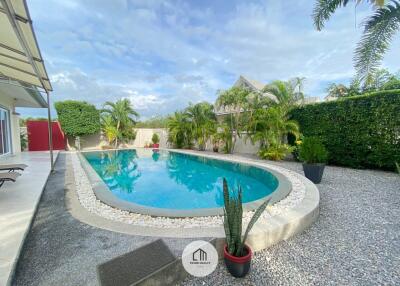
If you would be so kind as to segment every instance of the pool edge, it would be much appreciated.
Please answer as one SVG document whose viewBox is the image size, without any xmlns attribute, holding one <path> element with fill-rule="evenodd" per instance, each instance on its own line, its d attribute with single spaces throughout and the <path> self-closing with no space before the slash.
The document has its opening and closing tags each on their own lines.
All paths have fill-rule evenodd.
<svg viewBox="0 0 400 286">
<path fill-rule="evenodd" d="M 110 191 L 108 187 L 87 160 L 81 153 L 102 152 L 110 150 L 91 150 L 77 153 L 81 164 L 88 178 L 94 192 L 97 198 L 104 203 L 112 207 L 131 212 L 145 215 L 176 218 L 193 217 L 218 216 L 223 215 L 223 207 L 215 208 L 206 208 L 186 210 L 177 209 L 159 208 L 141 205 L 123 200 L 119 198 Z M 253 167 L 267 171 L 277 178 L 279 184 L 277 188 L 270 194 L 262 198 L 247 203 L 243 203 L 243 211 L 251 211 L 256 209 L 266 200 L 270 198 L 271 199 L 270 204 L 273 204 L 285 198 L 292 190 L 293 186 L 289 179 L 283 174 L 278 171 L 268 168 L 268 166 L 261 166 L 251 162 L 246 162 L 238 160 L 218 157 L 207 154 L 199 154 L 186 150 L 167 149 L 161 148 L 160 149 L 165 151 L 207 158 L 226 162 L 237 163 Z M 139 148 L 133 148 L 125 150 L 134 150 Z"/>
</svg>

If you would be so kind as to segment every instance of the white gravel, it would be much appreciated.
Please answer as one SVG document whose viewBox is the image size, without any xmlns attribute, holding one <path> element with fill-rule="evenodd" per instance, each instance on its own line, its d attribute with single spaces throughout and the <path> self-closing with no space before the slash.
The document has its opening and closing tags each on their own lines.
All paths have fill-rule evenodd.
<svg viewBox="0 0 400 286">
<path fill-rule="evenodd" d="M 192 286 L 209 285 L 318 285 L 400 285 L 400 177 L 394 173 L 371 170 L 359 170 L 346 168 L 326 166 L 322 182 L 318 187 L 320 194 L 320 215 L 317 221 L 306 231 L 285 241 L 279 243 L 269 248 L 256 253 L 253 259 L 250 273 L 244 279 L 235 279 L 227 271 L 222 261 L 213 273 L 203 278 L 188 278 L 182 285 Z M 303 173 L 301 164 L 293 162 L 268 162 L 275 165 Z"/>
<path fill-rule="evenodd" d="M 129 212 L 114 208 L 103 203 L 97 199 L 93 191 L 90 183 L 76 153 L 71 154 L 77 193 L 81 205 L 91 212 L 104 218 L 133 225 L 163 228 L 185 228 L 208 227 L 218 227 L 222 226 L 222 216 L 216 216 L 181 218 L 155 217 Z M 288 196 L 282 200 L 268 207 L 259 220 L 267 220 L 269 217 L 278 215 L 295 206 L 304 198 L 305 191 L 305 187 L 299 179 L 299 174 L 281 167 L 272 165 L 267 166 L 281 173 L 287 177 L 292 184 L 292 190 Z M 244 223 L 246 224 L 251 218 L 253 211 L 244 213 Z"/>
</svg>

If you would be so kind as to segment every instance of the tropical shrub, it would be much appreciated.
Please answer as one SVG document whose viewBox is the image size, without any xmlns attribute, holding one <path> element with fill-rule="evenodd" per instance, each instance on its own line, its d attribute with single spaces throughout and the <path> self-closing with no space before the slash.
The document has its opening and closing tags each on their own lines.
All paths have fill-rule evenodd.
<svg viewBox="0 0 400 286">
<path fill-rule="evenodd" d="M 153 145 L 154 144 L 158 144 L 160 142 L 160 138 L 158 134 L 157 133 L 153 133 L 152 138 Z"/>
<path fill-rule="evenodd" d="M 86 135 L 94 134 L 100 131 L 100 113 L 95 106 L 84 101 L 79 101 L 67 100 L 65 101 L 57 102 L 54 104 L 61 127 L 63 131 L 66 135 L 72 136 L 76 139 L 81 136 Z"/>
<path fill-rule="evenodd" d="M 262 159 L 274 160 L 275 161 L 284 159 L 287 155 L 288 154 L 294 151 L 295 147 L 294 146 L 290 146 L 287 144 L 275 144 L 267 147 L 261 148 L 257 154 Z"/>
<path fill-rule="evenodd" d="M 395 165 L 396 163 L 396 168 L 399 175 L 400 175 L 400 166 L 396 161 Z"/>
<path fill-rule="evenodd" d="M 106 102 L 101 112 L 103 117 L 106 117 L 108 121 L 106 121 L 116 129 L 116 136 L 114 140 L 115 144 L 115 148 L 117 148 L 119 142 L 125 143 L 134 140 L 136 137 L 136 133 L 134 129 L 134 126 L 139 115 L 133 108 L 129 99 L 121 99 L 115 102 Z M 105 126 L 103 126 L 104 131 Z"/>
<path fill-rule="evenodd" d="M 309 164 L 324 163 L 326 162 L 328 157 L 328 153 L 326 149 L 319 138 L 315 137 L 305 137 L 299 147 L 299 159 L 305 163 Z"/>
<path fill-rule="evenodd" d="M 329 153 L 329 162 L 334 164 L 359 168 L 378 168 L 394 170 L 396 161 L 400 163 L 400 90 L 395 90 L 391 91 L 383 91 L 347 98 L 340 100 L 309 105 L 299 107 L 291 111 L 291 118 L 297 121 L 304 136 L 315 136 L 319 137 L 325 146 Z"/>
<path fill-rule="evenodd" d="M 191 126 L 192 126 L 188 116 L 185 112 L 175 112 L 174 114 L 169 116 L 167 120 L 168 134 L 168 141 L 176 148 L 191 148 L 193 144 L 193 134 Z"/>
<path fill-rule="evenodd" d="M 260 205 L 254 213 L 246 229 L 246 230 L 244 235 L 242 239 L 242 216 L 243 212 L 242 205 L 242 190 L 240 186 L 238 187 L 238 191 L 230 193 L 228 187 L 226 179 L 224 177 L 223 182 L 224 210 L 224 227 L 226 239 L 227 249 L 230 254 L 235 256 L 240 257 L 245 255 L 244 250 L 244 246 L 248 235 L 250 231 L 254 225 L 266 208 L 269 202 L 269 199 Z"/>
<path fill-rule="evenodd" d="M 27 149 L 28 145 L 28 141 L 27 134 L 23 133 L 25 134 L 21 133 L 20 136 L 20 140 L 21 150 L 24 151 Z"/>
<path fill-rule="evenodd" d="M 216 117 L 214 111 L 214 107 L 209 103 L 205 102 L 201 102 L 194 105 L 190 104 L 185 110 L 187 117 L 190 122 L 194 140 L 197 144 L 200 150 L 204 151 L 206 147 L 207 142 L 216 131 Z"/>
</svg>

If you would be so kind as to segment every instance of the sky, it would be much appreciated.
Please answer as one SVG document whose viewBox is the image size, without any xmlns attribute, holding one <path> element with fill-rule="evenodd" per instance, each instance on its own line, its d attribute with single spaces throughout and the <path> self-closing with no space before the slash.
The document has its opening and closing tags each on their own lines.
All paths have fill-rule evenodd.
<svg viewBox="0 0 400 286">
<path fill-rule="evenodd" d="M 70 99 L 88 101 L 100 108 L 105 101 L 115 101 L 121 98 L 129 98 L 143 120 L 153 116 L 164 115 L 186 107 L 190 102 L 195 103 L 202 101 L 215 102 L 218 90 L 231 87 L 240 75 L 266 83 L 276 79 L 285 80 L 297 76 L 306 77 L 305 92 L 307 96 L 324 97 L 327 85 L 332 82 L 348 83 L 354 74 L 352 58 L 354 49 L 362 32 L 362 20 L 373 11 L 366 3 L 355 9 L 354 5 L 339 9 L 320 33 L 314 29 L 311 16 L 314 0 L 279 1 L 273 0 L 255 1 L 199 0 L 195 1 L 129 0 L 67 0 L 63 1 L 49 0 L 29 0 L 28 5 L 38 41 L 54 91 L 50 94 L 52 102 Z M 400 64 L 399 50 L 400 42 L 398 34 L 383 62 L 383 66 L 393 72 L 399 70 Z M 22 116 L 46 116 L 45 109 L 19 109 Z"/>
</svg>

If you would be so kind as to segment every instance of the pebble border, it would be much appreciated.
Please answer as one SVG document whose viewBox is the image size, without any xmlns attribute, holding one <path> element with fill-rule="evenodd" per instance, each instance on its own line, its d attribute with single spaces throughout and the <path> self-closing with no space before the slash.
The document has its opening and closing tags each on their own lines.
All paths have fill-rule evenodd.
<svg viewBox="0 0 400 286">
<path fill-rule="evenodd" d="M 71 157 L 75 181 L 76 189 L 79 201 L 82 206 L 90 212 L 107 219 L 124 223 L 131 225 L 161 228 L 178 228 L 221 227 L 223 222 L 222 216 L 193 217 L 183 218 L 153 217 L 148 215 L 144 215 L 130 212 L 117 209 L 107 205 L 96 198 L 88 178 L 81 164 L 77 154 L 73 153 Z M 287 177 L 292 184 L 292 190 L 288 196 L 280 201 L 268 207 L 261 217 L 259 222 L 266 221 L 273 216 L 280 215 L 298 205 L 304 198 L 306 188 L 300 179 L 300 175 L 292 171 L 280 167 L 233 155 L 231 155 L 235 160 L 239 160 L 246 163 L 267 167 L 281 173 Z M 254 212 L 254 211 L 244 212 L 244 223 L 247 224 Z M 184 151 L 196 155 L 200 155 L 196 152 Z M 206 156 L 209 157 L 217 157 L 215 156 Z"/>
</svg>

